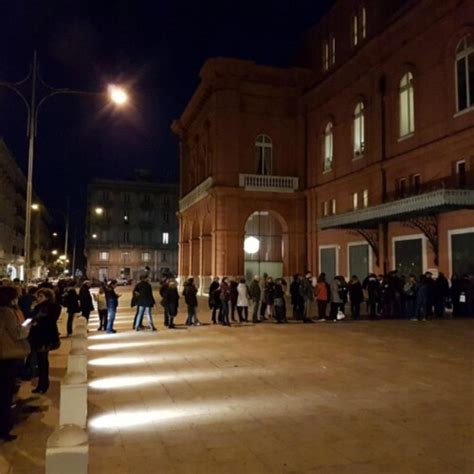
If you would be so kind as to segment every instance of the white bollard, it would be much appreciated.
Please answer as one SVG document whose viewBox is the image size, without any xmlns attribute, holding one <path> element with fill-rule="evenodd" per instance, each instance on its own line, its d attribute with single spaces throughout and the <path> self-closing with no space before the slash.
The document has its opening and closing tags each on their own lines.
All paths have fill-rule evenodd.
<svg viewBox="0 0 474 474">
<path fill-rule="evenodd" d="M 73 348 L 69 353 L 68 357 L 67 370 L 67 374 L 79 373 L 87 380 L 87 354 L 86 349 L 82 348 Z"/>
<path fill-rule="evenodd" d="M 47 440 L 45 466 L 45 470 L 46 474 L 63 474 L 66 472 L 69 474 L 87 474 L 89 450 L 88 443 L 88 436 L 86 432 L 78 426 L 72 425 L 64 425 L 52 433 Z"/>
<path fill-rule="evenodd" d="M 66 375 L 61 382 L 59 425 L 73 424 L 82 428 L 86 428 L 87 418 L 87 381 L 85 375 L 79 372 L 73 372 L 65 374 Z"/>
<path fill-rule="evenodd" d="M 84 326 L 75 326 L 74 328 L 73 335 L 76 336 L 82 336 L 86 337 L 87 335 L 87 328 Z"/>
<path fill-rule="evenodd" d="M 79 316 L 75 318 L 75 325 L 78 326 L 82 326 L 87 327 L 88 322 L 86 318 L 83 316 Z"/>
<path fill-rule="evenodd" d="M 82 335 L 74 335 L 71 339 L 71 350 L 79 349 L 84 350 L 88 349 L 87 348 L 87 340 L 86 336 Z"/>
</svg>

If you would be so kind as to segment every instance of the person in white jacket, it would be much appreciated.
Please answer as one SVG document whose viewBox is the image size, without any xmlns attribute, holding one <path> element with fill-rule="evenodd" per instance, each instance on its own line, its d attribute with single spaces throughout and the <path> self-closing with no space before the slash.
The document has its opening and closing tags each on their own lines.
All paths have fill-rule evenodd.
<svg viewBox="0 0 474 474">
<path fill-rule="evenodd" d="M 249 292 L 249 290 L 246 284 L 245 279 L 241 278 L 239 283 L 237 287 L 237 291 L 238 295 L 237 300 L 237 310 L 240 323 L 241 322 L 248 321 Z"/>
</svg>

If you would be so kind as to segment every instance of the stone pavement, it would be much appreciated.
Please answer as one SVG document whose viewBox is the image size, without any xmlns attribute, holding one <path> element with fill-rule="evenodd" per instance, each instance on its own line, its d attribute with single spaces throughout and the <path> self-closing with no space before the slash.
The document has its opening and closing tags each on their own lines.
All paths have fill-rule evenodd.
<svg viewBox="0 0 474 474">
<path fill-rule="evenodd" d="M 166 331 L 160 323 L 158 333 L 131 331 L 132 314 L 125 301 L 117 321 L 118 334 L 106 335 L 95 331 L 95 322 L 91 321 L 89 343 L 89 421 L 91 474 L 114 473 L 249 473 L 368 473 L 472 473 L 474 469 L 473 442 L 473 320 L 451 320 L 421 323 L 402 321 L 323 323 L 311 325 L 293 324 L 236 325 L 230 328 L 210 325 Z M 49 411 L 33 414 L 13 432 L 20 435 L 17 442 L 0 446 L 0 473 L 43 473 L 45 439 L 57 423 L 58 381 L 62 375 L 60 352 L 51 357 L 54 367 L 53 389 L 43 403 Z M 202 304 L 201 320 L 208 322 L 209 317 Z M 183 313 L 177 322 L 185 322 Z"/>
</svg>

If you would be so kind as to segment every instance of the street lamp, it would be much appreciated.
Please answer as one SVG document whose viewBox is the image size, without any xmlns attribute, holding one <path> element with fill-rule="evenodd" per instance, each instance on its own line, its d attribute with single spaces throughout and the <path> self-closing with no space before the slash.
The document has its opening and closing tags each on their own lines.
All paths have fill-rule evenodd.
<svg viewBox="0 0 474 474">
<path fill-rule="evenodd" d="M 97 237 L 98 237 L 96 233 L 95 233 L 93 234 L 92 235 L 92 239 L 97 239 Z"/>
<path fill-rule="evenodd" d="M 96 207 L 95 210 L 96 215 L 100 216 L 103 215 L 104 211 L 105 210 L 101 207 Z"/>
<path fill-rule="evenodd" d="M 38 211 L 40 208 L 39 204 L 35 203 L 31 204 L 31 210 L 36 211 Z"/>
<path fill-rule="evenodd" d="M 58 238 L 58 233 L 57 232 L 53 232 L 52 235 L 52 236 L 56 238 L 57 236 Z"/>
<path fill-rule="evenodd" d="M 39 66 L 37 58 L 37 52 L 34 51 L 31 70 L 27 77 L 20 81 L 15 83 L 0 81 L 0 86 L 6 87 L 14 92 L 20 97 L 27 109 L 28 162 L 26 198 L 25 236 L 24 255 L 25 279 L 28 282 L 29 275 L 31 240 L 31 222 L 32 200 L 33 186 L 32 188 L 35 140 L 37 134 L 38 114 L 39 110 L 46 100 L 56 95 L 63 94 L 68 94 L 94 96 L 104 97 L 104 93 L 89 92 L 85 91 L 73 90 L 65 88 L 60 89 L 49 86 L 42 78 L 39 73 Z M 128 96 L 124 89 L 117 86 L 109 87 L 108 93 L 105 94 L 109 100 L 118 105 L 124 105 L 128 100 Z M 31 84 L 31 94 L 29 100 L 19 88 L 27 84 Z M 46 92 L 41 98 L 36 95 L 38 82 Z"/>
<path fill-rule="evenodd" d="M 53 255 L 57 255 L 58 254 L 58 250 L 52 250 L 51 253 Z"/>
</svg>

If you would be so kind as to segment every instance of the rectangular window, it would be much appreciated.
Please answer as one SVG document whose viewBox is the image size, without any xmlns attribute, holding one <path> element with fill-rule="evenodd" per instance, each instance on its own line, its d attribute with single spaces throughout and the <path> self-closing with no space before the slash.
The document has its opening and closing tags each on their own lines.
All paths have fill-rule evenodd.
<svg viewBox="0 0 474 474">
<path fill-rule="evenodd" d="M 161 252 L 161 262 L 166 262 L 167 260 L 167 254 L 163 252 L 162 254 Z"/>
<path fill-rule="evenodd" d="M 170 202 L 169 201 L 169 196 L 165 195 L 163 197 L 163 206 L 165 207 L 169 207 Z"/>
<path fill-rule="evenodd" d="M 106 242 L 108 239 L 108 231 L 106 230 L 102 230 L 100 233 L 100 239 L 102 242 Z"/>
<path fill-rule="evenodd" d="M 124 263 L 128 263 L 130 259 L 130 255 L 129 252 L 122 252 L 121 255 L 121 262 Z"/>
<path fill-rule="evenodd" d="M 128 204 L 129 202 L 130 204 L 130 194 L 128 193 L 123 193 L 122 196 L 123 202 Z"/>
<path fill-rule="evenodd" d="M 354 15 L 353 18 L 352 32 L 353 34 L 353 46 L 357 46 L 358 42 L 358 19 L 357 15 Z"/>
<path fill-rule="evenodd" d="M 323 70 L 326 71 L 329 69 L 329 43 L 328 41 L 324 41 L 323 46 Z"/>
<path fill-rule="evenodd" d="M 331 50 L 330 54 L 331 60 L 331 65 L 334 65 L 336 60 L 336 41 L 334 36 L 332 36 L 331 39 Z"/>
<path fill-rule="evenodd" d="M 105 190 L 103 190 L 102 193 L 102 198 L 104 202 L 108 202 L 109 198 L 109 191 Z"/>
<path fill-rule="evenodd" d="M 100 253 L 99 251 L 99 260 L 102 261 L 108 261 L 109 259 L 109 252 L 105 251 L 101 251 Z"/>
<path fill-rule="evenodd" d="M 398 181 L 397 185 L 398 189 L 398 197 L 401 198 L 402 198 L 406 197 L 406 188 L 407 182 L 406 178 L 400 178 Z"/>
<path fill-rule="evenodd" d="M 363 7 L 361 11 L 361 35 L 362 39 L 365 39 L 366 37 L 367 30 L 367 26 L 366 9 Z"/>
<path fill-rule="evenodd" d="M 352 194 L 352 202 L 353 210 L 357 210 L 358 208 L 358 193 L 356 192 Z"/>
<path fill-rule="evenodd" d="M 162 243 L 165 244 L 169 244 L 169 234 L 168 232 L 164 232 L 162 235 Z"/>
<path fill-rule="evenodd" d="M 169 223 L 169 213 L 165 212 L 164 214 L 163 212 L 163 222 L 165 223 Z"/>
<path fill-rule="evenodd" d="M 465 160 L 461 160 L 456 163 L 456 170 L 458 185 L 459 187 L 463 187 L 466 186 L 467 181 L 466 172 L 466 162 Z"/>
<path fill-rule="evenodd" d="M 363 192 L 363 207 L 366 208 L 368 207 L 369 203 L 369 193 L 367 189 L 364 189 Z"/>
<path fill-rule="evenodd" d="M 323 216 L 328 216 L 329 212 L 329 203 L 328 201 L 324 201 L 323 204 Z"/>
<path fill-rule="evenodd" d="M 414 194 L 416 194 L 420 193 L 421 187 L 421 178 L 420 174 L 416 174 L 412 176 L 412 190 Z"/>
<path fill-rule="evenodd" d="M 129 233 L 128 231 L 124 231 L 123 234 L 123 242 L 125 243 L 129 243 Z"/>
<path fill-rule="evenodd" d="M 151 254 L 148 252 L 143 252 L 141 256 L 142 258 L 142 262 L 150 262 L 151 260 Z"/>
<path fill-rule="evenodd" d="M 332 199 L 331 202 L 331 212 L 334 216 L 336 213 L 336 199 Z"/>
</svg>

